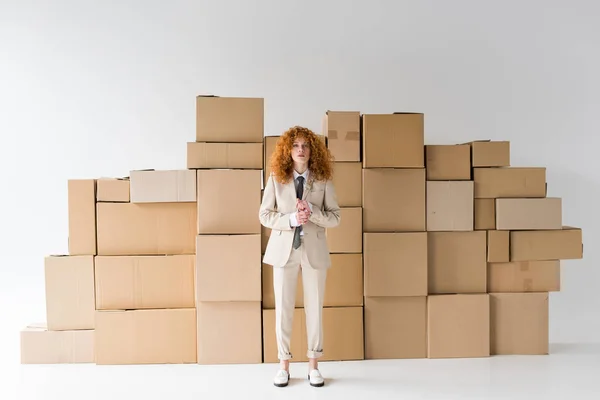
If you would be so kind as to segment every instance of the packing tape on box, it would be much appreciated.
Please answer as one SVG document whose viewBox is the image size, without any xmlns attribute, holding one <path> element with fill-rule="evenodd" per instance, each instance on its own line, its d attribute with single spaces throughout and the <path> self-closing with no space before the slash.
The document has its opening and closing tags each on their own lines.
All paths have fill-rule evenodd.
<svg viewBox="0 0 600 400">
<path fill-rule="evenodd" d="M 331 139 L 337 139 L 338 136 L 337 131 L 338 130 L 328 130 L 328 137 Z"/>
<path fill-rule="evenodd" d="M 345 140 L 349 140 L 356 141 L 360 140 L 360 135 L 358 131 L 349 131 L 346 133 Z"/>
<path fill-rule="evenodd" d="M 533 280 L 529 278 L 527 278 L 523 280 L 523 290 L 526 292 L 532 291 L 533 284 Z"/>
</svg>

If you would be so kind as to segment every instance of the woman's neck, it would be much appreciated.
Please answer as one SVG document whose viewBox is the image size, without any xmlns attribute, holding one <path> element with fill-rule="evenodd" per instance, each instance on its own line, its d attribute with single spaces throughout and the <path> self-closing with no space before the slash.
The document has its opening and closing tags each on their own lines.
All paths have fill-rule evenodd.
<svg viewBox="0 0 600 400">
<path fill-rule="evenodd" d="M 298 174 L 302 174 L 308 169 L 307 165 L 303 164 L 301 165 L 294 165 L 294 169 Z"/>
</svg>

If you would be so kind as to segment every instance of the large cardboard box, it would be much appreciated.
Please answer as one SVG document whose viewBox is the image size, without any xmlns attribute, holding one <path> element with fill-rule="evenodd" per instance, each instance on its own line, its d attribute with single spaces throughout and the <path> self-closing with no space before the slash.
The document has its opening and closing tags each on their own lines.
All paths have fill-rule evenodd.
<svg viewBox="0 0 600 400">
<path fill-rule="evenodd" d="M 95 330 L 70 330 L 56 331 L 48 330 L 46 324 L 40 323 L 38 324 L 31 324 L 20 331 L 20 358 L 21 364 L 68 364 L 91 363 L 95 362 Z"/>
<path fill-rule="evenodd" d="M 197 216 L 197 207 L 195 203 L 153 203 L 145 204 L 123 203 L 97 203 L 98 227 L 98 255 L 156 255 L 195 254 L 195 247 Z"/>
<path fill-rule="evenodd" d="M 323 346 L 324 352 L 321 361 L 339 361 L 360 360 L 364 360 L 364 332 L 363 307 L 328 307 L 323 309 Z"/>
<path fill-rule="evenodd" d="M 499 168 L 473 168 L 473 175 L 475 190 L 475 198 L 541 198 L 546 197 L 546 168 L 540 167 L 501 167 Z"/>
<path fill-rule="evenodd" d="M 440 295 L 428 296 L 427 324 L 428 328 L 428 358 L 465 358 L 486 357 L 490 356 L 490 299 L 488 294 L 455 294 L 453 295 Z"/>
<path fill-rule="evenodd" d="M 475 198 L 474 201 L 475 224 L 474 229 L 477 230 L 495 230 L 496 228 L 495 219 L 496 221 L 495 203 L 495 199 L 492 198 L 488 199 L 479 199 Z"/>
<path fill-rule="evenodd" d="M 491 231 L 487 231 L 487 262 L 506 262 L 510 261 L 510 235 L 509 231 L 489 230 Z"/>
<path fill-rule="evenodd" d="M 553 230 L 562 228 L 562 202 L 561 198 L 521 198 L 514 199 L 504 198 L 496 199 L 495 210 L 496 208 L 496 229 L 501 230 Z"/>
<path fill-rule="evenodd" d="M 222 301 L 261 301 L 261 270 L 262 266 L 260 248 L 261 235 L 197 235 L 196 260 L 196 298 L 197 302 Z"/>
<path fill-rule="evenodd" d="M 225 143 L 203 142 L 187 142 L 187 169 L 263 169 L 263 143 Z"/>
<path fill-rule="evenodd" d="M 549 351 L 549 300 L 548 293 L 497 293 L 490 295 L 490 343 L 492 355 L 546 355 Z"/>
<path fill-rule="evenodd" d="M 428 294 L 475 293 L 485 293 L 487 280 L 486 276 L 487 266 L 486 255 L 487 251 L 485 231 L 473 231 L 469 232 L 428 232 Z"/>
<path fill-rule="evenodd" d="M 129 178 L 102 178 L 97 180 L 96 202 L 130 202 L 130 182 Z"/>
<path fill-rule="evenodd" d="M 262 143 L 264 135 L 264 98 L 257 98 L 223 97 L 204 95 L 196 96 L 196 142 L 227 142 L 250 143 Z"/>
<path fill-rule="evenodd" d="M 364 309 L 365 329 L 365 359 L 400 359 L 427 358 L 427 297 L 422 295 L 417 297 L 366 297 Z"/>
<path fill-rule="evenodd" d="M 96 256 L 95 263 L 96 310 L 158 309 L 165 308 L 195 308 L 195 302 L 194 280 L 195 276 L 195 255 L 157 255 L 155 256 Z"/>
<path fill-rule="evenodd" d="M 261 202 L 262 176 L 262 171 L 258 170 L 197 170 L 198 206 L 198 234 L 261 234 L 261 226 L 258 215 Z"/>
<path fill-rule="evenodd" d="M 426 157 L 426 166 L 427 180 L 430 181 L 444 180 L 448 181 L 471 180 L 471 148 L 467 143 L 460 145 L 425 145 Z"/>
<path fill-rule="evenodd" d="M 582 230 L 579 228 L 565 226 L 563 229 L 551 230 L 515 231 L 510 231 L 510 261 L 537 261 L 552 260 L 579 259 L 583 258 L 583 253 Z"/>
<path fill-rule="evenodd" d="M 159 309 L 112 311 L 96 311 L 96 364 L 183 364 L 196 362 L 196 311 L 192 308 L 184 309 Z"/>
<path fill-rule="evenodd" d="M 197 358 L 199 364 L 249 364 L 262 363 L 262 317 L 261 302 L 203 302 L 197 303 L 197 321 L 198 325 L 197 348 Z"/>
<path fill-rule="evenodd" d="M 423 169 L 425 165 L 424 130 L 424 115 L 420 113 L 395 113 L 391 114 L 366 114 L 362 116 L 363 129 L 362 133 L 363 153 L 363 168 L 371 168 L 387 167 L 392 168 L 416 168 Z"/>
<path fill-rule="evenodd" d="M 549 292 L 560 291 L 560 260 L 553 260 L 549 261 L 530 261 L 498 263 L 488 263 L 488 293 L 494 293 L 521 292 Z"/>
<path fill-rule="evenodd" d="M 474 141 L 470 143 L 471 147 L 472 165 L 474 167 L 506 167 L 510 166 L 510 141 L 501 141 L 481 140 L 479 141 Z"/>
<path fill-rule="evenodd" d="M 295 308 L 294 312 L 290 342 L 290 351 L 292 355 L 290 362 L 304 362 L 308 361 L 307 353 L 306 349 L 307 345 L 307 335 L 305 322 L 305 312 L 303 308 Z M 263 326 L 263 363 L 279 363 L 276 333 L 276 317 L 274 309 L 264 309 L 262 322 Z"/>
<path fill-rule="evenodd" d="M 95 255 L 97 251 L 96 242 L 96 211 L 95 207 L 96 201 L 96 181 L 92 179 L 85 179 L 81 180 L 68 180 L 68 227 L 69 231 L 68 242 L 68 250 L 70 255 Z"/>
<path fill-rule="evenodd" d="M 196 170 L 137 170 L 130 172 L 130 201 L 133 203 L 163 203 L 196 202 Z"/>
<path fill-rule="evenodd" d="M 354 162 L 352 161 L 361 162 L 360 122 L 360 113 L 356 111 L 327 111 L 323 117 L 322 124 L 323 135 L 327 137 L 328 148 L 335 160 L 339 162 L 345 161 Z"/>
<path fill-rule="evenodd" d="M 470 231 L 474 230 L 474 188 L 472 181 L 428 181 L 426 198 L 427 208 L 427 231 Z"/>
<path fill-rule="evenodd" d="M 402 296 L 426 296 L 428 292 L 428 267 L 427 232 L 415 232 L 413 233 L 364 233 L 364 296 L 369 297 Z"/>
<path fill-rule="evenodd" d="M 363 225 L 362 226 L 363 219 L 362 208 L 358 207 L 346 207 L 340 209 L 340 224 L 336 227 L 326 229 L 328 249 L 332 253 L 362 253 L 363 247 L 362 239 Z"/>
<path fill-rule="evenodd" d="M 362 164 L 359 162 L 336 162 L 334 165 L 334 173 L 332 181 L 336 192 L 339 207 L 362 207 Z"/>
<path fill-rule="evenodd" d="M 364 232 L 373 232 L 426 231 L 426 185 L 424 169 L 407 169 L 373 168 L 371 169 L 363 169 L 363 226 Z"/>
<path fill-rule="evenodd" d="M 51 256 L 45 257 L 45 284 L 46 318 L 48 330 L 79 330 L 94 329 L 95 325 L 94 261 L 94 256 Z"/>
</svg>

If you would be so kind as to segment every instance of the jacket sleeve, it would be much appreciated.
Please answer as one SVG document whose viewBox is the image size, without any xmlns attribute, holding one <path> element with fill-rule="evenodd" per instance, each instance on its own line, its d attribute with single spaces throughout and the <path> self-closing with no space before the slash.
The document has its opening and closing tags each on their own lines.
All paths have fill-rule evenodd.
<svg viewBox="0 0 600 400">
<path fill-rule="evenodd" d="M 276 195 L 275 186 L 272 175 L 270 175 L 264 190 L 263 197 L 259 211 L 259 219 L 261 224 L 267 228 L 279 230 L 293 230 L 290 219 L 291 214 L 286 214 L 276 211 L 277 202 Z"/>
<path fill-rule="evenodd" d="M 341 220 L 340 211 L 334 186 L 331 180 L 326 181 L 324 197 L 323 208 L 322 210 L 317 207 L 313 207 L 311 217 L 310 215 L 309 220 L 320 227 L 331 228 L 338 226 Z"/>
</svg>

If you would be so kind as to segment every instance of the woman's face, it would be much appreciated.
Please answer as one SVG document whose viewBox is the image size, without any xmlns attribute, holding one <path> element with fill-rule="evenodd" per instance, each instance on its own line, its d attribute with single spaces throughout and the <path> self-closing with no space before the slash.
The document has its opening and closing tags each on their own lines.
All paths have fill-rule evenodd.
<svg viewBox="0 0 600 400">
<path fill-rule="evenodd" d="M 300 137 L 296 139 L 293 143 L 291 152 L 292 158 L 295 163 L 302 164 L 308 164 L 311 153 L 310 145 L 305 139 Z"/>
</svg>

